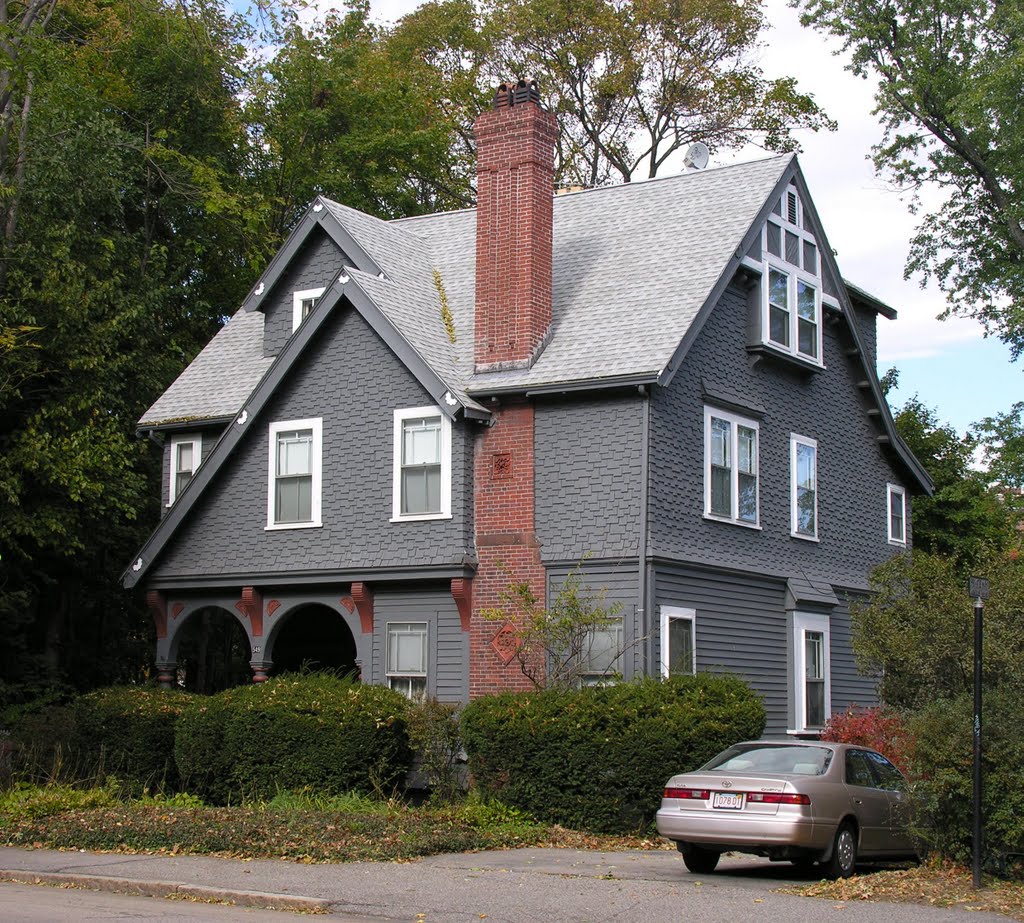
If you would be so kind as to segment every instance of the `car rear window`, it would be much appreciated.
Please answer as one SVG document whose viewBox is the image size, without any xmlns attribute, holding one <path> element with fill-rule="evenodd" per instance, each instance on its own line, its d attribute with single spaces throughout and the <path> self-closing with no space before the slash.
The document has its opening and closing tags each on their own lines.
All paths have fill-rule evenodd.
<svg viewBox="0 0 1024 923">
<path fill-rule="evenodd" d="M 769 773 L 780 773 L 804 775 L 822 775 L 827 769 L 832 757 L 832 750 L 814 746 L 757 745 L 747 747 L 732 747 L 715 757 L 703 767 L 702 771 Z"/>
</svg>

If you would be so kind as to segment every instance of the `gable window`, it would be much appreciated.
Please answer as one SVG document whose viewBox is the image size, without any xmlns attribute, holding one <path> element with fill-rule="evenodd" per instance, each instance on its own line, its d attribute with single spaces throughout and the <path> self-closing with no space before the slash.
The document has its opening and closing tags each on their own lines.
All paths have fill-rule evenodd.
<svg viewBox="0 0 1024 923">
<path fill-rule="evenodd" d="M 293 292 L 293 307 L 292 330 L 296 330 L 312 311 L 325 290 L 324 287 Z"/>
<path fill-rule="evenodd" d="M 426 622 L 387 622 L 387 653 L 386 674 L 389 687 L 400 692 L 411 700 L 420 702 L 425 700 L 427 692 L 428 652 L 428 627 Z"/>
<path fill-rule="evenodd" d="M 321 526 L 322 418 L 271 423 L 269 435 L 268 493 L 268 530 Z"/>
<path fill-rule="evenodd" d="M 730 521 L 742 525 L 757 526 L 759 515 L 758 469 L 758 423 L 717 409 L 705 407 L 705 516 Z"/>
<path fill-rule="evenodd" d="M 774 207 L 764 226 L 762 248 L 765 257 L 763 273 L 762 318 L 762 339 L 766 344 L 821 365 L 822 330 L 821 319 L 821 276 L 818 248 L 815 238 L 808 228 L 803 206 L 795 186 L 790 186 Z"/>
<path fill-rule="evenodd" d="M 791 434 L 791 533 L 794 537 L 817 539 L 817 444 L 815 440 L 795 434 Z"/>
<path fill-rule="evenodd" d="M 890 483 L 887 487 L 888 521 L 888 539 L 891 544 L 906 544 L 906 501 L 904 488 Z"/>
<path fill-rule="evenodd" d="M 665 606 L 661 606 L 661 668 L 663 677 L 696 674 L 695 630 L 696 613 L 694 609 Z"/>
<path fill-rule="evenodd" d="M 422 407 L 394 411 L 393 521 L 441 518 L 451 518 L 451 421 L 436 407 Z"/>
<path fill-rule="evenodd" d="M 798 612 L 793 615 L 794 622 L 793 653 L 796 732 L 803 732 L 822 728 L 831 714 L 830 691 L 830 629 L 828 616 Z"/>
<path fill-rule="evenodd" d="M 170 449 L 170 469 L 168 499 L 168 506 L 172 505 L 194 476 L 201 460 L 201 437 L 197 435 L 182 436 L 172 437 Z"/>
</svg>

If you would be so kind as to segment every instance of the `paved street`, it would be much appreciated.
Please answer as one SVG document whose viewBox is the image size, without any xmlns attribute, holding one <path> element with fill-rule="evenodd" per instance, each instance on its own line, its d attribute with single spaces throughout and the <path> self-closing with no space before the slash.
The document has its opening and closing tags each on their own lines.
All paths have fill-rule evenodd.
<svg viewBox="0 0 1024 923">
<path fill-rule="evenodd" d="M 0 877 L 30 879 L 33 872 L 60 875 L 88 875 L 140 886 L 162 883 L 164 887 L 186 884 L 230 897 L 257 893 L 319 899 L 342 920 L 371 918 L 421 923 L 535 923 L 542 920 L 563 923 L 678 923 L 697 919 L 703 923 L 763 923 L 776 920 L 812 923 L 855 919 L 860 923 L 968 923 L 963 910 L 893 904 L 841 903 L 774 893 L 776 889 L 798 882 L 791 866 L 747 858 L 724 860 L 719 873 L 698 877 L 687 872 L 675 851 L 596 852 L 537 848 L 439 856 L 408 863 L 364 863 L 309 865 L 273 860 L 246 861 L 201 857 L 133 856 L 0 848 Z M 994 914 L 971 913 L 969 923 L 988 923 L 1007 919 Z M 81 916 L 76 909 L 77 892 L 63 891 L 68 915 Z M 166 919 L 125 912 L 116 919 Z M 216 921 L 218 908 L 208 908 L 210 915 L 190 918 Z M 21 885 L 0 884 L 0 895 Z M 265 918 L 246 916 L 237 919 L 278 919 L 277 914 Z M 0 917 L 8 918 L 0 902 Z"/>
</svg>

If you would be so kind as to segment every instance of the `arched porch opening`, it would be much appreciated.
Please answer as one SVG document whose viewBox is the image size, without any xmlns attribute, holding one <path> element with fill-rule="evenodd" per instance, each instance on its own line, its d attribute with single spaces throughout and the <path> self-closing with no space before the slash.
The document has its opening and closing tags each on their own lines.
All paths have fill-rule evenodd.
<svg viewBox="0 0 1024 923">
<path fill-rule="evenodd" d="M 177 680 L 186 690 L 202 694 L 213 694 L 231 687 L 250 683 L 253 679 L 250 664 L 250 642 L 242 625 L 234 614 L 217 606 L 207 606 L 193 612 L 179 630 L 176 661 Z"/>
<path fill-rule="evenodd" d="M 333 672 L 340 676 L 358 675 L 356 642 L 342 615 L 325 605 L 309 604 L 290 612 L 275 633 L 272 650 L 272 675 L 305 670 Z"/>
</svg>

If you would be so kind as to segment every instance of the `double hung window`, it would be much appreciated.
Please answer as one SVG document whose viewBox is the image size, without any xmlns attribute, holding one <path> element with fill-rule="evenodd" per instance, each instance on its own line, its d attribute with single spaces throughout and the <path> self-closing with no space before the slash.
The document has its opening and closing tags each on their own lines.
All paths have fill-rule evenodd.
<svg viewBox="0 0 1024 923">
<path fill-rule="evenodd" d="M 717 409 L 705 407 L 705 512 L 708 517 L 730 521 L 744 525 L 757 526 L 759 514 L 758 473 L 758 423 Z"/>
<path fill-rule="evenodd" d="M 197 435 L 189 435 L 172 437 L 170 449 L 170 468 L 168 498 L 168 506 L 172 505 L 194 476 L 201 459 L 201 437 Z"/>
<path fill-rule="evenodd" d="M 584 640 L 583 647 L 580 655 L 581 665 L 581 684 L 585 686 L 604 685 L 620 679 L 622 672 L 621 663 L 624 646 L 624 631 L 622 618 L 610 618 L 607 624 L 592 629 Z"/>
<path fill-rule="evenodd" d="M 427 696 L 428 650 L 428 627 L 426 622 L 387 622 L 387 653 L 386 674 L 389 687 L 400 692 L 413 701 L 423 701 Z"/>
<path fill-rule="evenodd" d="M 663 677 L 683 675 L 693 675 L 696 671 L 695 632 L 696 613 L 695 609 L 661 606 L 661 668 Z"/>
<path fill-rule="evenodd" d="M 904 488 L 890 483 L 887 487 L 888 527 L 888 539 L 891 544 L 906 545 L 906 497 Z"/>
<path fill-rule="evenodd" d="M 792 434 L 791 442 L 791 534 L 796 537 L 814 539 L 818 537 L 817 510 L 817 444 L 815 440 L 800 435 Z"/>
<path fill-rule="evenodd" d="M 394 411 L 394 457 L 393 520 L 448 518 L 451 514 L 451 425 L 447 417 L 435 406 Z"/>
<path fill-rule="evenodd" d="M 817 243 L 808 226 L 802 203 L 795 187 L 791 186 L 776 204 L 765 225 L 762 245 L 764 256 L 762 310 L 762 339 L 766 344 L 821 365 L 822 332 L 821 317 L 821 271 Z"/>
<path fill-rule="evenodd" d="M 321 525 L 322 418 L 277 422 L 270 424 L 269 443 L 270 449 L 268 483 L 268 529 L 302 528 Z"/>
</svg>

